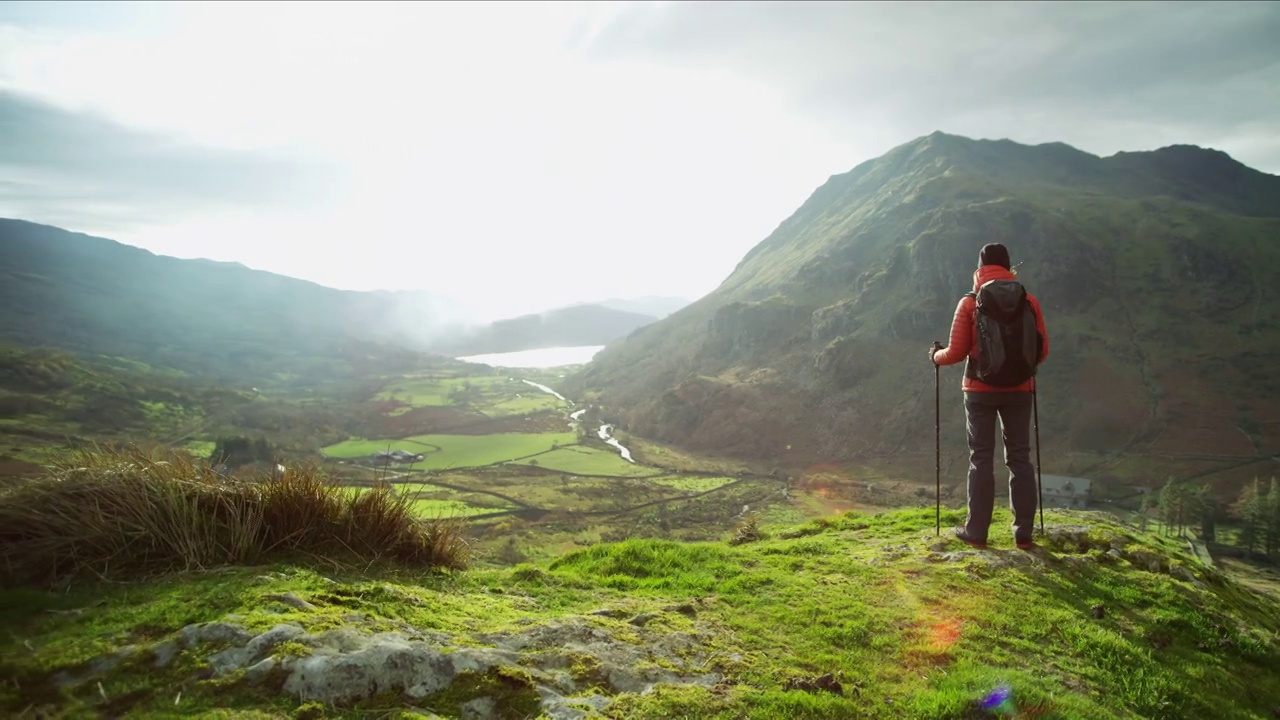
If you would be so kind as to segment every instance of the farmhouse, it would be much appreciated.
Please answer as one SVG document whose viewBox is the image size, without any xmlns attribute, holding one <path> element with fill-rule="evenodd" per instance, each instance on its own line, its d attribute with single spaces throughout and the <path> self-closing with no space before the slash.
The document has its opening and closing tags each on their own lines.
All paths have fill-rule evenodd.
<svg viewBox="0 0 1280 720">
<path fill-rule="evenodd" d="M 1089 493 L 1092 481 L 1090 479 L 1057 475 L 1041 474 L 1041 481 L 1044 506 L 1083 509 L 1087 507 L 1089 498 Z"/>
<path fill-rule="evenodd" d="M 404 463 L 421 462 L 425 457 L 424 455 L 411 453 L 401 450 L 394 450 L 392 451 L 379 451 L 373 454 L 372 459 L 376 462 L 383 463 L 387 462 Z"/>
</svg>

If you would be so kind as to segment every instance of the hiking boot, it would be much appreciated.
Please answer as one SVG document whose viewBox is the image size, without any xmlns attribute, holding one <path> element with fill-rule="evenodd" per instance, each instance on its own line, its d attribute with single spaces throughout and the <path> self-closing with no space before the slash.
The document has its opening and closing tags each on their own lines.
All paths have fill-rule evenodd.
<svg viewBox="0 0 1280 720">
<path fill-rule="evenodd" d="M 1015 540 L 1016 547 L 1021 550 L 1033 550 L 1036 546 L 1033 540 L 1027 539 L 1029 540 Z"/>
<path fill-rule="evenodd" d="M 987 543 L 985 539 L 980 540 L 971 536 L 965 528 L 961 527 L 957 527 L 953 529 L 953 533 L 956 538 L 975 548 L 983 549 L 987 547 Z"/>
</svg>

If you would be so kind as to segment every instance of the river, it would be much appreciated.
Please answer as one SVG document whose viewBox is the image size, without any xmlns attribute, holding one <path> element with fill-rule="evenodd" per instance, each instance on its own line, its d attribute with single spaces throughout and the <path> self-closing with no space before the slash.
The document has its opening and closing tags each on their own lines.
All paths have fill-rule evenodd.
<svg viewBox="0 0 1280 720">
<path fill-rule="evenodd" d="M 568 402 L 571 406 L 575 404 L 566 398 L 561 394 L 545 385 L 525 379 L 523 382 L 555 397 L 564 402 Z"/>
<path fill-rule="evenodd" d="M 624 460 L 636 464 L 629 449 L 624 446 L 610 434 L 614 426 L 606 423 L 601 425 L 597 432 L 597 436 L 607 444 L 616 448 Z M 528 380 L 522 380 L 527 384 L 552 395 L 573 406 L 573 402 L 567 399 L 559 393 L 548 386 Z M 569 416 L 571 420 L 570 427 L 576 428 L 587 409 L 583 408 L 572 412 Z"/>
<path fill-rule="evenodd" d="M 622 445 L 614 438 L 611 435 L 612 426 L 608 424 L 602 424 L 598 431 L 598 437 L 603 440 L 608 444 L 618 449 L 622 457 L 629 462 L 635 463 L 628 448 Z"/>
</svg>

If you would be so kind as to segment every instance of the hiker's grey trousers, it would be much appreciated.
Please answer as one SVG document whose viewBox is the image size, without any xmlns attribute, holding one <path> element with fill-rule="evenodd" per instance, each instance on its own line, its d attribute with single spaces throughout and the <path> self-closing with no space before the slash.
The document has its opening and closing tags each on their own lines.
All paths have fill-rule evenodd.
<svg viewBox="0 0 1280 720">
<path fill-rule="evenodd" d="M 995 492 L 994 459 L 996 421 L 998 415 L 1003 432 L 1005 463 L 1009 470 L 1010 505 L 1014 515 L 1013 526 L 1015 541 L 1031 541 L 1037 500 L 1034 468 L 1030 458 L 1030 429 L 1033 398 L 1030 392 L 965 392 L 966 419 L 970 457 L 968 476 L 968 512 L 965 527 L 971 537 L 981 540 L 987 539 L 992 519 Z"/>
</svg>

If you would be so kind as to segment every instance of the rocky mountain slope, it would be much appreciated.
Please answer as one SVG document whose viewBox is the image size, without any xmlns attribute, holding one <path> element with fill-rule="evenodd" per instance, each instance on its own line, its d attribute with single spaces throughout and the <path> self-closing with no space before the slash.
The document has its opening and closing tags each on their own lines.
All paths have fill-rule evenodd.
<svg viewBox="0 0 1280 720">
<path fill-rule="evenodd" d="M 1220 152 L 1185 145 L 1100 158 L 1059 143 L 1032 146 L 934 133 L 831 178 L 745 257 L 717 291 L 606 349 L 570 384 L 574 392 L 595 394 L 629 432 L 695 449 L 770 460 L 784 466 L 857 459 L 897 462 L 933 475 L 933 370 L 923 351 L 933 339 L 945 339 L 957 301 L 971 286 L 979 248 L 986 242 L 1006 243 L 1024 283 L 1040 298 L 1048 322 L 1052 355 L 1041 371 L 1041 435 L 1047 472 L 1088 472 L 1140 480 L 1237 467 L 1250 475 L 1280 449 L 1280 381 L 1272 370 L 1280 359 L 1280 178 L 1250 169 Z M 962 370 L 943 369 L 943 436 L 948 455 L 964 456 L 964 431 L 959 389 Z"/>
</svg>

